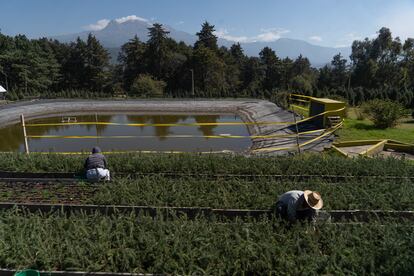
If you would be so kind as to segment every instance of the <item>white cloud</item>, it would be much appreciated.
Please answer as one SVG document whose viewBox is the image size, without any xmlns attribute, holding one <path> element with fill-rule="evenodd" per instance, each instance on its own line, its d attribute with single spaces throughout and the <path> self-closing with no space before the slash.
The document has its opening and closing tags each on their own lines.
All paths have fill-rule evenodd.
<svg viewBox="0 0 414 276">
<path fill-rule="evenodd" d="M 96 23 L 88 25 L 83 27 L 83 29 L 92 31 L 96 31 L 104 29 L 108 24 L 111 21 L 107 19 L 100 19 L 102 20 L 98 20 Z"/>
<path fill-rule="evenodd" d="M 181 25 L 185 23 L 184 21 L 180 21 L 175 24 L 177 25 Z"/>
<path fill-rule="evenodd" d="M 255 41 L 270 42 L 280 39 L 282 36 L 283 35 L 290 32 L 291 31 L 281 28 L 272 28 L 270 29 L 261 29 L 261 33 L 260 34 L 256 36 Z"/>
<path fill-rule="evenodd" d="M 83 29 L 91 31 L 98 31 L 103 29 L 109 24 L 110 20 L 106 19 L 102 19 L 100 20 L 99 20 L 95 23 L 82 27 Z M 127 16 L 115 19 L 116 22 L 120 24 L 124 23 L 128 21 L 140 21 L 149 23 L 149 20 L 135 15 L 130 15 L 128 16 Z"/>
<path fill-rule="evenodd" d="M 115 19 L 116 22 L 122 24 L 120 23 L 124 23 L 128 21 L 138 21 L 149 22 L 149 20 L 145 18 L 139 17 L 135 15 L 130 15 L 128 16 Z"/>
<path fill-rule="evenodd" d="M 238 42 L 246 42 L 248 41 L 248 37 L 244 36 L 236 36 L 230 35 L 227 29 L 220 29 L 216 31 L 214 33 L 217 37 L 228 40 Z"/>
<path fill-rule="evenodd" d="M 269 29 L 261 29 L 259 34 L 255 36 L 238 36 L 230 35 L 227 29 L 221 29 L 215 32 L 215 36 L 216 35 L 220 38 L 221 38 L 232 41 L 239 42 L 270 42 L 275 41 L 282 37 L 282 35 L 283 35 L 290 32 L 291 31 L 285 29 L 279 28 L 273 28 Z"/>
<path fill-rule="evenodd" d="M 320 42 L 324 41 L 323 40 L 321 36 L 314 35 L 316 36 L 310 36 L 309 39 L 313 41 Z"/>
<path fill-rule="evenodd" d="M 338 40 L 336 46 L 335 44 L 335 48 L 340 48 L 347 47 L 351 46 L 354 41 L 357 40 L 363 40 L 364 38 L 364 37 L 354 32 L 352 32 L 345 34 L 343 37 Z M 372 36 L 373 35 L 369 36 L 372 37 Z"/>
</svg>

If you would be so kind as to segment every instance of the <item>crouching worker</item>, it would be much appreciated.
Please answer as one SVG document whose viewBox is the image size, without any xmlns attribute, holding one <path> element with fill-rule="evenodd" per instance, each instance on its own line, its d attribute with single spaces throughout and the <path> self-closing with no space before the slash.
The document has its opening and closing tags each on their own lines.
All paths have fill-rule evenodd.
<svg viewBox="0 0 414 276">
<path fill-rule="evenodd" d="M 297 221 L 313 221 L 316 219 L 317 211 L 323 207 L 323 201 L 320 194 L 316 192 L 308 190 L 302 191 L 295 190 L 284 193 L 280 196 L 276 205 L 276 215 L 283 219 L 293 223 Z"/>
<path fill-rule="evenodd" d="M 109 181 L 110 179 L 110 173 L 108 169 L 107 168 L 107 161 L 105 157 L 101 152 L 101 150 L 99 147 L 95 147 L 92 149 L 92 153 L 85 161 L 84 167 L 86 172 L 86 178 L 91 181 L 96 182 L 101 180 L 105 180 Z"/>
</svg>

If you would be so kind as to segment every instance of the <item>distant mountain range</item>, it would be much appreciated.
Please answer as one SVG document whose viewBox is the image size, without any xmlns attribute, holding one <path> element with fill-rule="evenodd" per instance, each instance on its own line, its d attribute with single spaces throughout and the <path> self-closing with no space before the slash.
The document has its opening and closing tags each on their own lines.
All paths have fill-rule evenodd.
<svg viewBox="0 0 414 276">
<path fill-rule="evenodd" d="M 351 48 L 347 47 L 341 48 L 325 47 L 314 45 L 302 40 L 283 38 L 270 42 L 251 42 L 241 43 L 246 54 L 250 56 L 257 56 L 262 49 L 267 46 L 273 49 L 280 58 L 289 57 L 294 59 L 301 54 L 309 59 L 313 66 L 320 67 L 330 62 L 333 56 L 339 53 L 348 58 L 351 53 Z M 130 20 L 120 23 L 115 20 L 111 20 L 105 28 L 97 31 L 86 31 L 79 33 L 55 36 L 51 37 L 62 42 L 69 42 L 74 41 L 79 37 L 85 41 L 89 33 L 93 34 L 102 44 L 105 48 L 109 49 L 112 56 L 116 57 L 120 47 L 125 43 L 136 35 L 143 41 L 147 41 L 148 37 L 148 28 L 152 25 L 146 21 L 138 20 Z M 163 25 L 170 32 L 169 36 L 178 42 L 182 41 L 189 45 L 193 45 L 197 39 L 197 36 L 186 32 L 174 29 L 171 26 Z M 229 47 L 235 42 L 223 39 L 218 39 L 219 46 L 224 46 Z"/>
</svg>

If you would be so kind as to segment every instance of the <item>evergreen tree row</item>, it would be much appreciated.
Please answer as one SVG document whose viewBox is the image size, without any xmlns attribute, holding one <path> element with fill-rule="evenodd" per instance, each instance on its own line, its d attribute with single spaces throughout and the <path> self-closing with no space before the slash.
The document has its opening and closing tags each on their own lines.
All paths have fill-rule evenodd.
<svg viewBox="0 0 414 276">
<path fill-rule="evenodd" d="M 312 67 L 308 59 L 300 55 L 295 60 L 278 57 L 274 50 L 268 47 L 263 48 L 258 57 L 249 57 L 245 55 L 240 44 L 236 43 L 229 48 L 218 46 L 217 38 L 214 34 L 214 26 L 205 21 L 197 35 L 199 40 L 192 46 L 169 38 L 169 34 L 160 23 L 148 28 L 149 38 L 146 43 L 135 37 L 123 45 L 116 64 L 111 64 L 109 53 L 94 36 L 89 35 L 86 41 L 79 39 L 75 42 L 66 44 L 44 38 L 31 41 L 22 35 L 11 37 L 0 34 L 0 83 L 12 92 L 8 95 L 14 99 L 33 96 L 50 98 L 57 97 L 83 97 L 87 98 L 123 95 L 138 97 L 247 97 L 274 98 L 288 91 L 322 97 L 326 96 L 343 98 L 353 105 L 357 105 L 367 100 L 379 98 L 395 100 L 411 108 L 414 104 L 414 39 L 407 39 L 404 43 L 398 38 L 393 38 L 389 29 L 383 27 L 374 39 L 353 42 L 350 62 L 339 54 L 334 56 L 331 63 L 319 69 Z M 192 75 L 194 79 L 194 96 L 192 90 Z"/>
</svg>

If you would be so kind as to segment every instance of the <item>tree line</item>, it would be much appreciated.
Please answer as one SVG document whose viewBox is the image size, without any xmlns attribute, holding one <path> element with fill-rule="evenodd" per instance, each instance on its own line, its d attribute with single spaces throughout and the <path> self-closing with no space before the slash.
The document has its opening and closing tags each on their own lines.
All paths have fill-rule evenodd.
<svg viewBox="0 0 414 276">
<path fill-rule="evenodd" d="M 386 28 L 380 29 L 376 38 L 353 42 L 351 55 L 349 61 L 340 54 L 335 55 L 330 64 L 318 69 L 313 67 L 307 58 L 301 55 L 294 59 L 279 57 L 275 51 L 268 47 L 263 48 L 257 57 L 250 57 L 245 54 L 240 44 L 236 43 L 229 48 L 218 46 L 214 26 L 205 21 L 197 34 L 198 39 L 194 45 L 187 45 L 169 38 L 169 34 L 162 25 L 155 23 L 148 29 L 149 41 L 143 42 L 136 36 L 122 46 L 116 64 L 111 64 L 109 53 L 94 36 L 89 35 L 86 41 L 79 39 L 71 43 L 63 43 L 45 38 L 39 39 L 29 39 L 22 35 L 12 37 L 0 34 L 0 83 L 11 91 L 9 97 L 18 98 L 37 96 L 50 98 L 57 97 L 105 97 L 117 95 L 126 95 L 134 97 L 248 97 L 274 99 L 291 92 L 301 93 L 319 97 L 336 97 L 344 99 L 354 106 L 372 99 L 388 99 L 396 101 L 408 107 L 414 106 L 414 39 L 410 38 L 403 42 L 398 38 L 393 38 L 390 30 Z M 194 96 L 191 88 L 194 82 Z"/>
</svg>

